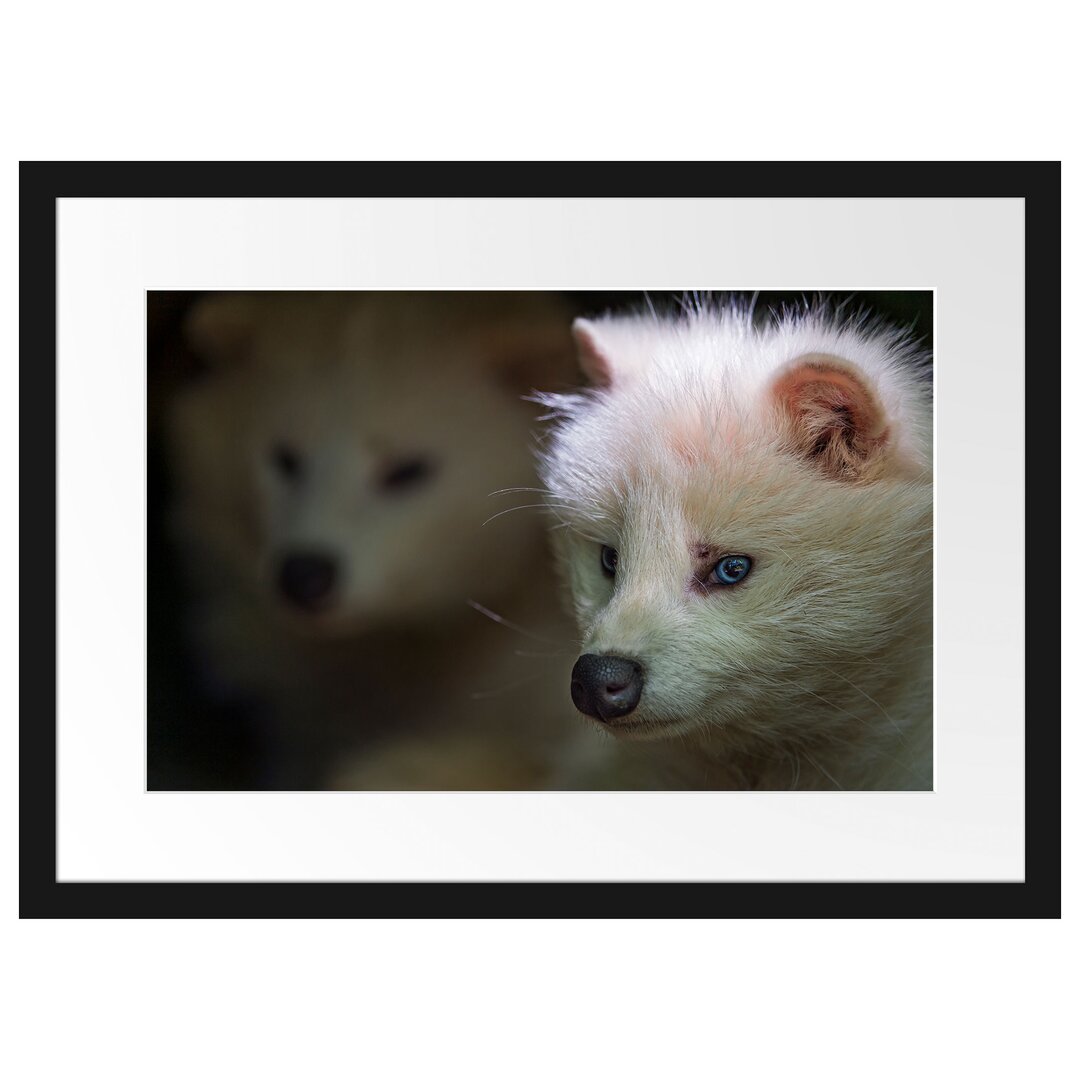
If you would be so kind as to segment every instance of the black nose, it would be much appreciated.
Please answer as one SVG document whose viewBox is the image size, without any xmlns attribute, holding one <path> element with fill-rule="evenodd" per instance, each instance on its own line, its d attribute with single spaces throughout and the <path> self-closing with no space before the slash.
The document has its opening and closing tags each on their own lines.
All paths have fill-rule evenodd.
<svg viewBox="0 0 1080 1080">
<path fill-rule="evenodd" d="M 287 556 L 281 563 L 278 581 L 279 588 L 286 599 L 296 606 L 306 609 L 313 609 L 322 605 L 330 594 L 337 576 L 337 566 L 334 559 L 325 555 L 312 553 L 299 553 Z"/>
<path fill-rule="evenodd" d="M 634 660 L 611 655 L 583 654 L 577 661 L 571 674 L 571 697 L 579 711 L 603 721 L 627 715 L 635 709 L 640 699 L 644 678 L 641 666 Z"/>
</svg>

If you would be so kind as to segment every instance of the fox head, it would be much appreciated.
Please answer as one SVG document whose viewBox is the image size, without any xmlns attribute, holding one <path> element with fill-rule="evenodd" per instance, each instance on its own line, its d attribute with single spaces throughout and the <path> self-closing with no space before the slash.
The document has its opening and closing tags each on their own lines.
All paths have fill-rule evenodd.
<svg viewBox="0 0 1080 1080">
<path fill-rule="evenodd" d="M 309 633 L 336 633 L 394 622 L 432 621 L 467 610 L 466 600 L 497 597 L 521 579 L 542 548 L 542 523 L 537 515 L 511 514 L 494 529 L 481 527 L 501 506 L 491 492 L 536 483 L 530 408 L 520 397 L 531 388 L 564 384 L 573 376 L 573 349 L 562 305 L 544 294 L 398 293 L 261 293 L 215 295 L 196 304 L 186 326 L 191 347 L 205 359 L 205 374 L 177 398 L 170 418 L 169 441 L 189 546 L 199 547 L 260 595 L 271 610 Z"/>
<path fill-rule="evenodd" d="M 744 308 L 703 309 L 673 321 L 635 315 L 574 324 L 581 366 L 592 386 L 583 393 L 543 396 L 556 421 L 543 453 L 542 472 L 554 516 L 556 552 L 579 628 L 582 650 L 570 679 L 576 707 L 615 735 L 637 740 L 724 735 L 747 745 L 845 738 L 904 675 L 897 653 L 928 649 L 932 582 L 931 403 L 927 359 L 906 336 L 864 321 L 841 323 L 825 313 L 790 316 L 759 329 Z"/>
</svg>

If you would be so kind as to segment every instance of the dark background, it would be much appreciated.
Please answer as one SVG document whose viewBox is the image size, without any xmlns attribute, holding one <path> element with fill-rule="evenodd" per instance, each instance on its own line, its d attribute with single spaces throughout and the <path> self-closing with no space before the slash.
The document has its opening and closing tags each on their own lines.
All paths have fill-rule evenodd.
<svg viewBox="0 0 1080 1080">
<path fill-rule="evenodd" d="M 161 448 L 160 415 L 171 391 L 185 380 L 199 377 L 202 365 L 182 344 L 181 329 L 185 314 L 202 292 L 152 292 L 148 294 L 148 635 L 147 782 L 150 790 L 232 790 L 261 788 L 269 748 L 265 743 L 256 709 L 248 703 L 211 701 L 201 695 L 183 632 L 184 584 L 166 534 L 164 516 L 169 500 L 169 479 Z M 901 327 L 909 327 L 928 349 L 932 344 L 933 295 L 930 291 L 880 292 L 861 291 L 856 293 L 759 292 L 754 315 L 763 320 L 781 306 L 800 306 L 821 296 L 849 311 L 867 310 Z M 636 292 L 577 292 L 565 294 L 581 316 L 645 306 L 644 293 Z M 678 309 L 685 293 L 657 292 L 648 295 L 658 314 Z"/>
</svg>

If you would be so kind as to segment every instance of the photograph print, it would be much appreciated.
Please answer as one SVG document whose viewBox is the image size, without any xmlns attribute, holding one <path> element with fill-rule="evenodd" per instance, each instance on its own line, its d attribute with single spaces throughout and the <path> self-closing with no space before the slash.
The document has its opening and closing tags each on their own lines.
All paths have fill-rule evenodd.
<svg viewBox="0 0 1080 1080">
<path fill-rule="evenodd" d="M 151 790 L 538 791 L 611 790 L 933 790 L 933 292 L 793 292 L 309 292 L 147 292 L 149 468 L 147 787 Z"/>
</svg>

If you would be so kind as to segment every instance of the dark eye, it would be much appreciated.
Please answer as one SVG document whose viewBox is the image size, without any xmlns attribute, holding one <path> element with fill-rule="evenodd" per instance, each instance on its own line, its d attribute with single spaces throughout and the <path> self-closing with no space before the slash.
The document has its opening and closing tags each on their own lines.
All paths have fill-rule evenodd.
<svg viewBox="0 0 1080 1080">
<path fill-rule="evenodd" d="M 294 481 L 299 479 L 303 470 L 303 462 L 298 452 L 289 445 L 280 443 L 274 445 L 271 450 L 271 461 L 275 471 L 290 481 Z"/>
<path fill-rule="evenodd" d="M 752 560 L 746 555 L 729 555 L 722 558 L 711 571 L 710 578 L 714 583 L 724 586 L 728 586 L 736 584 L 745 578 L 750 572 L 752 565 Z"/>
<path fill-rule="evenodd" d="M 611 577 L 615 576 L 618 564 L 618 553 L 613 547 L 603 546 L 601 549 L 601 566 L 603 571 L 607 576 Z"/>
<path fill-rule="evenodd" d="M 391 463 L 383 473 L 380 479 L 380 486 L 386 491 L 398 491 L 407 489 L 418 485 L 429 479 L 435 471 L 434 463 L 428 459 L 420 457 L 399 460 Z"/>
</svg>

